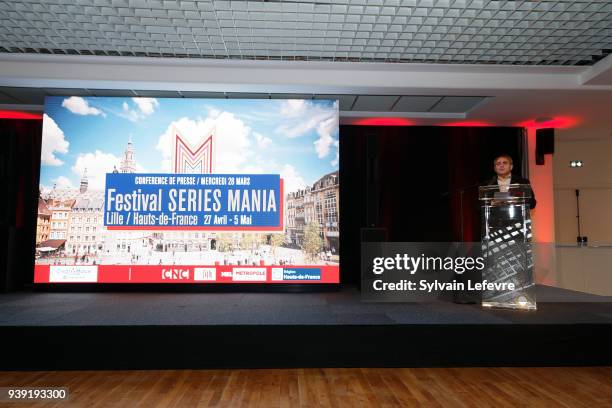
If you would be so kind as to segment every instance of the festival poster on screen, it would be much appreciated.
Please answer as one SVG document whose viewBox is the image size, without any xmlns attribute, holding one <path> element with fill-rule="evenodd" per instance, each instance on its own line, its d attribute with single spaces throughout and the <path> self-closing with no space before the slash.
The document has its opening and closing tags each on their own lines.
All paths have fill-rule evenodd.
<svg viewBox="0 0 612 408">
<path fill-rule="evenodd" d="M 72 96 L 46 98 L 42 138 L 40 192 L 37 221 L 35 283 L 270 283 L 339 283 L 339 179 L 338 102 L 331 100 L 270 100 L 86 97 Z"/>
</svg>

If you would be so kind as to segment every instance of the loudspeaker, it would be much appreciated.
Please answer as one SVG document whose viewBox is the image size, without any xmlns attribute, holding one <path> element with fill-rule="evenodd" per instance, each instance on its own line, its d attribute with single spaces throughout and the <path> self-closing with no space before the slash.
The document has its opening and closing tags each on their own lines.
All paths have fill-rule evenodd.
<svg viewBox="0 0 612 408">
<path fill-rule="evenodd" d="M 545 163 L 544 154 L 554 154 L 554 128 L 546 128 L 542 129 L 536 129 L 536 165 L 544 165 Z"/>
</svg>

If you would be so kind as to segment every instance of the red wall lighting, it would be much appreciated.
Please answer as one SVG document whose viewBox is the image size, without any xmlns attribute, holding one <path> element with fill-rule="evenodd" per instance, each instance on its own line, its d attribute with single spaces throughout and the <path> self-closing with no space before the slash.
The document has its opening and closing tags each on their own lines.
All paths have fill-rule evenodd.
<svg viewBox="0 0 612 408">
<path fill-rule="evenodd" d="M 366 118 L 358 120 L 352 123 L 355 125 L 370 126 L 411 126 L 415 124 L 411 121 L 404 118 L 393 118 L 389 117 L 389 118 L 380 117 L 378 118 Z"/>
<path fill-rule="evenodd" d="M 440 126 L 459 127 L 486 127 L 495 126 L 491 124 L 486 122 L 478 121 L 457 121 L 459 122 L 455 122 L 445 123 Z"/>
<path fill-rule="evenodd" d="M 42 114 L 38 113 L 25 112 L 5 110 L 0 110 L 0 119 L 10 119 L 33 120 L 42 120 L 43 116 Z"/>
<path fill-rule="evenodd" d="M 556 117 L 549 120 L 544 121 L 540 121 L 533 119 L 521 122 L 515 126 L 531 129 L 551 128 L 562 129 L 570 128 L 578 124 L 579 120 L 573 117 Z"/>
</svg>

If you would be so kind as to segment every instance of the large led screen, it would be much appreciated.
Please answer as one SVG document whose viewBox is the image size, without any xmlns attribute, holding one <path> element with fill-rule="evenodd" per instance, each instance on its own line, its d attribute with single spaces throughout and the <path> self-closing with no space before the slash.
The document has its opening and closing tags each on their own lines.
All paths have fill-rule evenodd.
<svg viewBox="0 0 612 408">
<path fill-rule="evenodd" d="M 266 100 L 86 97 L 71 96 L 46 98 L 43 126 L 36 248 L 35 283 L 301 283 L 339 283 L 339 173 L 338 102 L 329 100 Z"/>
</svg>

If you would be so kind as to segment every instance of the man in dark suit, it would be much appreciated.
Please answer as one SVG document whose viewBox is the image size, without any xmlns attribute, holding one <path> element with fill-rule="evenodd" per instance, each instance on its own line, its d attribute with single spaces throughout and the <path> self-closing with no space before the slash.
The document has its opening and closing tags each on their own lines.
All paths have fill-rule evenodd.
<svg viewBox="0 0 612 408">
<path fill-rule="evenodd" d="M 513 161 L 512 157 L 506 154 L 501 154 L 494 159 L 494 170 L 496 174 L 485 185 L 498 185 L 501 192 L 507 192 L 510 184 L 525 184 L 530 185 L 530 181 L 514 174 L 512 174 L 513 165 Z M 535 209 L 537 201 L 534 193 L 530 186 L 531 199 L 529 203 L 531 209 Z"/>
</svg>

